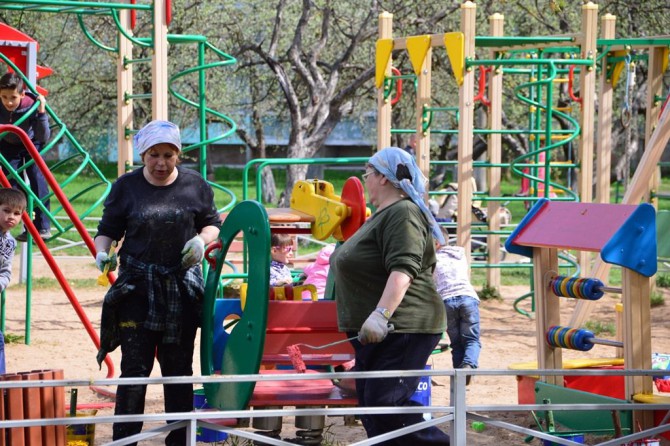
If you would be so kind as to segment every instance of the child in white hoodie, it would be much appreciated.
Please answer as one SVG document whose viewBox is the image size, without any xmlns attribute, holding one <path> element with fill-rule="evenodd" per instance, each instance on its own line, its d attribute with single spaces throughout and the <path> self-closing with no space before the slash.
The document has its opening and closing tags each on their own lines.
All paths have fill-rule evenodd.
<svg viewBox="0 0 670 446">
<path fill-rule="evenodd" d="M 436 250 L 437 262 L 433 275 L 434 280 L 438 294 L 442 297 L 447 315 L 447 333 L 449 337 L 452 354 L 453 368 L 465 368 L 476 369 L 481 348 L 480 329 L 479 298 L 469 279 L 469 266 L 464 248 L 457 246 L 441 246 L 436 241 Z M 471 376 L 469 374 L 466 381 L 469 385 Z"/>
</svg>

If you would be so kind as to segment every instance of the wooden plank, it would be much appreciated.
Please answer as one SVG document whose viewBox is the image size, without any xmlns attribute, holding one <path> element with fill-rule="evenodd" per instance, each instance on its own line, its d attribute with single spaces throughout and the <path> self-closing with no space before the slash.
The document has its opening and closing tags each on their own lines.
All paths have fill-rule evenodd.
<svg viewBox="0 0 670 446">
<path fill-rule="evenodd" d="M 117 65 L 117 166 L 117 177 L 122 176 L 126 172 L 128 167 L 133 165 L 133 153 L 132 138 L 127 137 L 126 130 L 133 130 L 133 99 L 127 99 L 127 95 L 132 95 L 133 91 L 133 63 L 126 64 L 125 61 L 133 58 L 132 51 L 133 46 L 131 41 L 120 31 L 118 36 Z M 130 24 L 131 11 L 123 9 L 118 11 L 119 23 L 125 33 L 132 36 L 132 30 Z"/>
<path fill-rule="evenodd" d="M 489 111 L 489 129 L 494 130 L 501 130 L 502 124 L 503 70 L 493 67 L 489 79 L 489 100 L 491 104 Z M 488 153 L 489 161 L 493 164 L 502 163 L 502 134 L 494 133 L 488 136 Z M 501 196 L 501 168 L 497 167 L 487 169 L 488 174 L 489 194 L 494 197 Z M 487 248 L 489 253 L 488 262 L 496 264 L 501 262 L 500 236 L 496 234 L 490 234 L 487 240 Z M 487 205 L 487 213 L 489 217 L 489 230 L 494 231 L 500 230 L 500 201 L 489 201 Z M 500 14 L 493 14 L 489 18 L 491 36 L 503 36 L 504 16 Z M 486 268 L 488 286 L 499 289 L 501 278 L 501 268 Z M 497 52 L 491 51 L 489 57 L 494 60 Z"/>
<path fill-rule="evenodd" d="M 428 48 L 425 58 L 424 58 L 420 73 L 417 77 L 417 85 L 415 105 L 416 156 L 417 165 L 426 178 L 430 178 L 430 127 L 424 134 L 423 129 L 423 108 L 431 106 L 432 71 L 432 49 Z"/>
<path fill-rule="evenodd" d="M 316 221 L 315 217 L 299 211 L 287 208 L 267 208 L 266 210 L 271 224 L 307 223 L 312 223 Z"/>
<path fill-rule="evenodd" d="M 533 252 L 535 293 L 536 317 L 536 338 L 538 365 L 538 369 L 562 369 L 562 352 L 560 348 L 552 348 L 545 342 L 545 334 L 551 325 L 560 325 L 560 301 L 551 291 L 546 282 L 550 273 L 558 270 L 557 249 L 534 248 Z M 563 386 L 563 376 L 549 376 L 542 379 L 546 382 L 559 386 Z"/>
<path fill-rule="evenodd" d="M 39 420 L 41 417 L 41 407 L 40 388 L 36 387 L 27 387 L 23 389 L 23 400 L 24 418 L 28 420 Z M 24 428 L 26 446 L 42 446 L 42 428 L 39 426 L 32 426 Z M 22 372 L 20 374 L 23 381 L 39 381 L 39 373 L 31 372 Z"/>
<path fill-rule="evenodd" d="M 612 107 L 614 90 L 611 82 L 607 78 L 608 74 L 606 69 L 602 69 L 600 76 L 598 126 L 598 144 L 596 156 L 596 182 L 595 201 L 601 203 L 610 203 L 610 180 L 612 148 L 612 122 L 613 116 Z M 601 36 L 606 39 L 615 38 L 616 17 L 611 14 L 607 14 L 601 18 Z M 607 59 L 609 52 L 603 58 L 602 66 L 607 66 Z"/>
<path fill-rule="evenodd" d="M 171 6 L 168 2 L 156 1 L 153 4 L 153 42 L 152 65 L 152 119 L 157 120 L 169 120 L 168 107 L 168 72 L 168 25 L 166 19 L 166 8 Z"/>
<path fill-rule="evenodd" d="M 378 109 L 377 128 L 377 150 L 391 145 L 391 130 L 392 124 L 391 119 L 392 107 L 390 99 L 385 101 L 383 87 L 377 90 L 377 105 Z M 393 30 L 393 15 L 387 12 L 383 12 L 379 15 L 378 24 L 379 39 L 387 39 L 392 38 Z M 386 71 L 386 76 L 391 75 L 392 57 L 391 55 Z"/>
<path fill-rule="evenodd" d="M 471 207 L 473 198 L 472 181 L 473 176 L 474 104 L 474 96 L 475 74 L 474 70 L 465 70 L 463 82 L 459 89 L 459 105 L 460 115 L 458 125 L 458 153 L 457 176 L 459 188 L 457 197 L 458 203 L 457 246 L 470 246 L 472 231 L 472 216 Z M 475 59 L 476 6 L 473 2 L 467 1 L 461 5 L 461 30 L 464 35 L 464 53 L 466 58 Z M 465 249 L 467 256 L 470 262 L 470 249 Z"/>
<path fill-rule="evenodd" d="M 579 154 L 580 158 L 579 181 L 578 185 L 581 202 L 592 202 L 592 196 L 594 130 L 595 104 L 595 98 L 596 72 L 595 67 L 581 67 L 579 91 L 581 99 L 580 115 L 581 133 L 579 141 Z M 598 6 L 592 2 L 582 5 L 582 37 L 581 58 L 595 60 L 597 51 L 596 45 L 597 39 L 597 20 Z"/>
<path fill-rule="evenodd" d="M 623 340 L 624 344 L 624 362 L 626 370 L 645 369 L 651 369 L 651 326 L 650 301 L 651 279 L 627 269 L 622 269 L 622 295 L 624 322 Z M 624 380 L 626 397 L 630 399 L 637 394 L 653 394 L 653 387 L 652 376 L 626 376 Z M 635 411 L 633 415 L 635 425 L 645 429 L 653 427 L 653 414 L 648 411 Z"/>
<path fill-rule="evenodd" d="M 653 133 L 655 123 L 657 123 L 663 101 L 657 101 L 655 97 L 662 97 L 663 91 L 663 78 L 664 74 L 663 70 L 664 58 L 665 48 L 657 47 L 649 47 L 648 53 L 647 100 L 645 127 L 645 147 L 648 147 L 650 139 Z M 650 192 L 659 190 L 660 183 L 660 167 L 649 177 L 649 185 L 645 195 L 646 201 L 650 202 L 658 208 L 657 197 L 650 197 Z"/>
<path fill-rule="evenodd" d="M 358 398 L 350 396 L 346 396 L 328 379 L 318 380 L 264 381 L 257 382 L 249 405 L 253 407 L 274 406 L 352 406 L 358 404 Z M 264 375 L 294 373 L 292 370 L 264 370 L 259 373 Z M 308 370 L 306 371 L 311 374 L 319 372 Z"/>
</svg>

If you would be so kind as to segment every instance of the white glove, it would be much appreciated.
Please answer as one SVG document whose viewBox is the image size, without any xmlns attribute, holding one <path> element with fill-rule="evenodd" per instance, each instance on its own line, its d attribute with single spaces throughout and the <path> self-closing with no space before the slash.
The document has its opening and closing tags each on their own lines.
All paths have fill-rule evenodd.
<svg viewBox="0 0 670 446">
<path fill-rule="evenodd" d="M 182 256 L 181 263 L 184 268 L 187 268 L 199 263 L 203 260 L 205 248 L 205 244 L 203 239 L 198 235 L 186 242 L 182 251 L 181 252 Z"/>
<path fill-rule="evenodd" d="M 368 317 L 361 328 L 358 335 L 358 339 L 363 345 L 371 343 L 378 343 L 385 339 L 389 331 L 388 320 L 379 312 L 375 310 Z"/>
<path fill-rule="evenodd" d="M 105 272 L 105 268 L 108 264 L 108 272 L 115 271 L 118 265 L 117 256 L 115 252 L 112 252 L 111 256 L 107 253 L 103 251 L 96 253 L 95 263 L 97 267 L 101 272 Z"/>
</svg>

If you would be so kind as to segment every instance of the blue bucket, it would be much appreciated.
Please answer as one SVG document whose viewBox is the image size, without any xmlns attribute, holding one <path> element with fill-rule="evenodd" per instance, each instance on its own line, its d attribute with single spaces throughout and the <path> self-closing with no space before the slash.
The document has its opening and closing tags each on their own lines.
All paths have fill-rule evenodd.
<svg viewBox="0 0 670 446">
<path fill-rule="evenodd" d="M 431 406 L 432 400 L 431 395 L 432 391 L 431 376 L 422 376 L 418 384 L 415 392 L 410 399 L 424 406 Z M 431 419 L 431 414 L 429 413 L 424 414 L 424 419 L 428 420 Z M 429 365 L 425 365 L 425 370 L 431 370 L 433 366 Z"/>
<path fill-rule="evenodd" d="M 225 432 L 209 429 L 198 426 L 196 433 L 196 441 L 203 442 L 218 442 L 226 440 L 228 436 Z M 194 407 L 195 411 L 202 410 L 212 409 L 207 403 L 204 389 L 196 389 L 194 392 Z"/>
<path fill-rule="evenodd" d="M 580 433 L 552 433 L 553 436 L 568 440 L 582 444 L 584 443 L 585 439 L 584 434 Z M 550 440 L 543 440 L 543 446 L 561 446 L 561 445 Z"/>
</svg>

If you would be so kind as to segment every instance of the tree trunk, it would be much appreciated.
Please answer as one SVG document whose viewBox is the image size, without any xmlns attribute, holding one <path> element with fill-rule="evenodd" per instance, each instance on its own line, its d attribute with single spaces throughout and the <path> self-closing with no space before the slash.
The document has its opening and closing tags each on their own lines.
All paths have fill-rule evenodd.
<svg viewBox="0 0 670 446">
<path fill-rule="evenodd" d="M 306 176 L 307 169 L 307 165 L 290 165 L 287 169 L 287 179 L 285 188 L 280 197 L 278 203 L 278 207 L 290 207 L 290 201 L 291 195 L 293 188 L 297 181 L 304 179 Z"/>
</svg>

